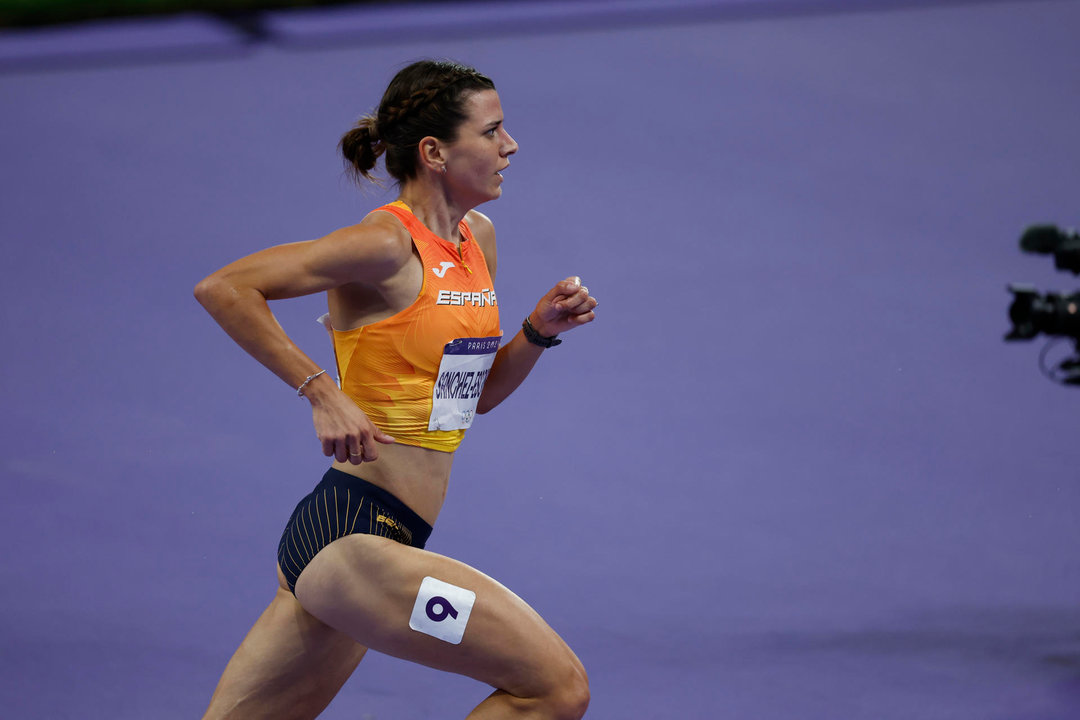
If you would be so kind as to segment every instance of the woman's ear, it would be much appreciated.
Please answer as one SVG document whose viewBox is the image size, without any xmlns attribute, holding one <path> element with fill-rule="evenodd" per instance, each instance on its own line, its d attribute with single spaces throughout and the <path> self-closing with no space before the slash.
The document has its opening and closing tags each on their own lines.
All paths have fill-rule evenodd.
<svg viewBox="0 0 1080 720">
<path fill-rule="evenodd" d="M 420 141 L 418 148 L 420 164 L 437 173 L 445 172 L 446 160 L 443 151 L 443 143 L 436 138 L 428 136 Z"/>
</svg>

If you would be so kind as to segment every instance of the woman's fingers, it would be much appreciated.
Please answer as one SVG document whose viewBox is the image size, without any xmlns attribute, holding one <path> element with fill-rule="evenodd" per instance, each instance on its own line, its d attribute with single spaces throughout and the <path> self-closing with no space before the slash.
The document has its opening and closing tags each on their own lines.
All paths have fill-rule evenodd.
<svg viewBox="0 0 1080 720">
<path fill-rule="evenodd" d="M 582 286 L 581 290 L 573 295 L 559 302 L 557 306 L 561 310 L 569 314 L 574 315 L 590 311 L 596 307 L 598 302 L 594 297 L 590 296 L 587 287 Z"/>
<path fill-rule="evenodd" d="M 349 462 L 356 465 L 366 462 L 371 462 L 378 459 L 378 443 L 391 444 L 395 442 L 394 438 L 381 431 L 376 426 L 369 429 L 365 428 L 354 434 L 347 435 L 343 440 L 334 443 L 335 450 L 334 456 L 341 462 Z M 340 448 L 343 454 L 336 451 Z"/>
<path fill-rule="evenodd" d="M 588 311 L 574 315 L 572 321 L 578 325 L 583 325 L 595 319 L 595 313 L 590 310 Z"/>
<path fill-rule="evenodd" d="M 373 437 L 377 442 L 384 444 L 391 444 L 396 442 L 394 438 L 376 427 L 374 428 Z"/>
<path fill-rule="evenodd" d="M 334 455 L 336 460 L 339 462 L 346 462 L 349 458 L 349 448 L 347 439 L 343 439 L 335 442 L 335 451 Z"/>
<path fill-rule="evenodd" d="M 318 406 L 313 409 L 314 423 L 325 455 L 343 463 L 348 462 L 356 465 L 376 460 L 378 456 L 378 445 L 394 443 L 395 439 L 377 428 L 363 412 L 349 399 L 342 396 L 338 402 Z"/>
<path fill-rule="evenodd" d="M 371 458 L 365 458 L 365 447 L 359 437 L 354 439 L 347 439 L 346 443 L 346 447 L 348 451 L 348 461 L 353 464 L 358 465 L 362 463 L 366 459 L 373 459 Z"/>
</svg>

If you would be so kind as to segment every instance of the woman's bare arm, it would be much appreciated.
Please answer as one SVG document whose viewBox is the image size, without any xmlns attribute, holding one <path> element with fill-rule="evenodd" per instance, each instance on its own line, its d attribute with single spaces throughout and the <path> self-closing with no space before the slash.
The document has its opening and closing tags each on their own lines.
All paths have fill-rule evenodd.
<svg viewBox="0 0 1080 720">
<path fill-rule="evenodd" d="M 320 239 L 271 247 L 243 258 L 209 275 L 195 287 L 195 297 L 237 344 L 294 389 L 322 369 L 286 335 L 270 311 L 267 301 L 313 294 L 352 283 L 379 284 L 389 280 L 404 268 L 412 256 L 411 240 L 395 223 L 379 214 L 371 215 L 361 224 L 338 230 Z M 356 463 L 377 458 L 376 441 L 392 443 L 392 439 L 377 429 L 326 373 L 311 380 L 302 391 L 313 407 L 313 419 L 325 454 Z"/>
</svg>

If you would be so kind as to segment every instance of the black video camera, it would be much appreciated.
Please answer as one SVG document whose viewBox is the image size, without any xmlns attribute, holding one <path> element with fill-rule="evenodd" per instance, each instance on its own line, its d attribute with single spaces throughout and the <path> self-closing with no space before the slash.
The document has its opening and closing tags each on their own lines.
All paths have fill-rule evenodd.
<svg viewBox="0 0 1080 720">
<path fill-rule="evenodd" d="M 1040 294 L 1034 287 L 1010 283 L 1008 290 L 1015 296 L 1008 312 L 1013 328 L 1004 338 L 1008 341 L 1022 341 L 1031 340 L 1041 333 L 1051 337 L 1068 338 L 1074 341 L 1078 353 L 1059 364 L 1055 372 L 1043 367 L 1048 376 L 1061 383 L 1080 386 L 1080 292 L 1067 295 L 1060 293 Z M 1054 254 L 1056 268 L 1080 275 L 1080 233 L 1072 229 L 1063 229 L 1050 225 L 1030 226 L 1019 239 L 1022 252 L 1038 254 Z M 1039 363 L 1045 359 L 1045 352 Z"/>
</svg>

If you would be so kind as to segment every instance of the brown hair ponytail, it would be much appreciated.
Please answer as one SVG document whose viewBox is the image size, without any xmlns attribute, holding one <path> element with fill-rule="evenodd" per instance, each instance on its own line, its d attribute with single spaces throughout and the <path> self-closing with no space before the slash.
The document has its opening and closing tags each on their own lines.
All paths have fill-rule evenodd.
<svg viewBox="0 0 1080 720">
<path fill-rule="evenodd" d="M 371 172 L 375 166 L 378 159 L 386 150 L 386 145 L 378 136 L 376 118 L 371 115 L 365 115 L 340 139 L 339 148 L 346 165 L 346 171 L 355 182 L 359 183 L 363 180 L 376 181 Z"/>
</svg>

